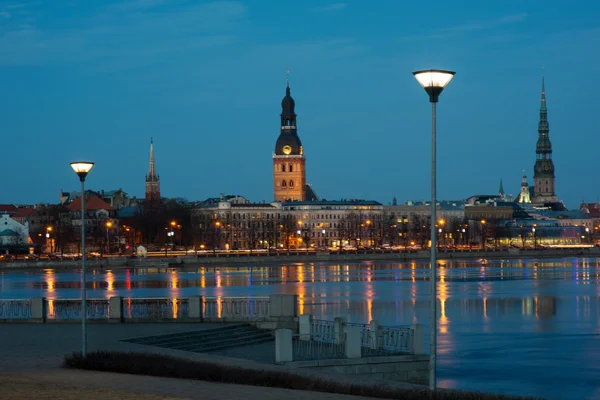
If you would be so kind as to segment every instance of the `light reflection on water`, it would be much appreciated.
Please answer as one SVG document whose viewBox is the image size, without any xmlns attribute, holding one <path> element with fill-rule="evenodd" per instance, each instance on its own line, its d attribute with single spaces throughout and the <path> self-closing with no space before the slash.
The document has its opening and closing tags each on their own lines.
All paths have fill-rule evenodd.
<svg viewBox="0 0 600 400">
<path fill-rule="evenodd" d="M 600 398 L 600 393 L 595 393 L 596 379 L 600 374 L 600 317 L 600 262 L 596 259 L 567 258 L 551 260 L 500 260 L 486 262 L 455 260 L 441 261 L 438 274 L 439 377 L 441 386 L 569 399 Z M 428 264 L 422 260 L 401 263 L 374 262 L 335 264 L 329 263 L 219 267 L 206 266 L 195 272 L 184 272 L 163 268 L 92 270 L 88 277 L 88 297 L 105 298 L 117 295 L 128 297 L 162 297 L 179 298 L 194 295 L 217 296 L 262 296 L 274 293 L 299 294 L 299 312 L 313 314 L 316 318 L 327 319 L 342 316 L 353 322 L 368 322 L 374 318 L 384 325 L 429 324 L 429 299 Z M 46 270 L 41 273 L 0 273 L 0 298 L 24 298 L 44 296 L 49 299 L 78 298 L 80 289 L 79 272 L 59 272 Z"/>
</svg>

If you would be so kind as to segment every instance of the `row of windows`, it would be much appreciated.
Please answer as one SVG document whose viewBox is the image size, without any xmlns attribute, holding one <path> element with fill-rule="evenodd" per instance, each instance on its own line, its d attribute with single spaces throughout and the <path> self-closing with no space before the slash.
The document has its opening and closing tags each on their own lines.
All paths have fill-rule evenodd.
<svg viewBox="0 0 600 400">
<path fill-rule="evenodd" d="M 277 186 L 280 186 L 284 188 L 288 187 L 293 188 L 294 186 L 294 181 L 292 180 L 289 181 L 289 185 L 284 179 L 281 183 L 278 182 Z"/>
<path fill-rule="evenodd" d="M 299 165 L 290 163 L 291 164 L 277 164 L 277 172 L 294 172 L 294 170 L 299 170 Z"/>
</svg>

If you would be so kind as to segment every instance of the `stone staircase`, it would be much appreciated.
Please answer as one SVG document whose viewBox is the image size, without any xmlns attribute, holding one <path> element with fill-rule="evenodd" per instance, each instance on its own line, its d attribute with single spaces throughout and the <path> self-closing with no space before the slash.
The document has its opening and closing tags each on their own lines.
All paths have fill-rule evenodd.
<svg viewBox="0 0 600 400">
<path fill-rule="evenodd" d="M 237 324 L 218 328 L 153 336 L 135 338 L 122 340 L 125 342 L 172 349 L 201 353 L 228 349 L 237 347 L 257 344 L 274 341 L 274 336 L 267 332 L 246 324 Z"/>
</svg>

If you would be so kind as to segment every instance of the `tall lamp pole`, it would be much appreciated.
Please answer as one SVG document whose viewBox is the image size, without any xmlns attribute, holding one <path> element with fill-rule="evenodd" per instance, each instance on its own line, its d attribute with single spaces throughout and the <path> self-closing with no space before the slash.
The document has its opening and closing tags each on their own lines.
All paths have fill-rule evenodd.
<svg viewBox="0 0 600 400">
<path fill-rule="evenodd" d="M 86 296 L 86 282 L 85 251 L 85 195 L 84 182 L 87 175 L 94 165 L 94 162 L 77 161 L 70 164 L 73 169 L 80 179 L 81 185 L 81 249 L 82 259 L 81 282 L 81 309 L 82 331 L 82 344 L 81 342 L 82 349 L 81 353 L 83 358 L 86 358 L 87 342 L 86 325 L 87 319 Z"/>
<path fill-rule="evenodd" d="M 431 258 L 430 289 L 430 350 L 429 373 L 429 389 L 434 394 L 436 390 L 436 368 L 437 338 L 437 313 L 436 262 L 436 228 L 435 224 L 436 218 L 436 105 L 439 96 L 445 87 L 453 78 L 455 72 L 431 69 L 412 72 L 419 83 L 425 90 L 428 94 L 432 105 L 432 159 L 431 182 L 431 211 L 430 236 L 431 240 L 430 253 Z"/>
</svg>

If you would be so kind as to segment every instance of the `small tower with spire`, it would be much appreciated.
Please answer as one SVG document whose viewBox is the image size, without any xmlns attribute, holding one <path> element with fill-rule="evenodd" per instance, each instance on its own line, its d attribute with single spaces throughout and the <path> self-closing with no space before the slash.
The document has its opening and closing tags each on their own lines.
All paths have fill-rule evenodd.
<svg viewBox="0 0 600 400">
<path fill-rule="evenodd" d="M 160 180 L 159 175 L 156 174 L 154 153 L 153 140 L 151 137 L 150 146 L 150 150 L 149 171 L 146 177 L 146 188 L 145 197 L 146 201 L 155 202 L 160 201 Z"/>
<path fill-rule="evenodd" d="M 557 197 L 555 194 L 555 171 L 552 159 L 552 146 L 549 137 L 549 125 L 547 117 L 547 109 L 545 89 L 544 75 L 542 75 L 542 87 L 540 113 L 540 120 L 538 126 L 538 138 L 536 146 L 536 160 L 534 168 L 534 195 L 532 201 L 535 203 L 542 203 L 557 202 Z"/>
<path fill-rule="evenodd" d="M 518 204 L 519 203 L 531 203 L 530 189 L 527 180 L 527 176 L 523 174 L 521 186 L 520 193 L 517 199 Z"/>
</svg>

